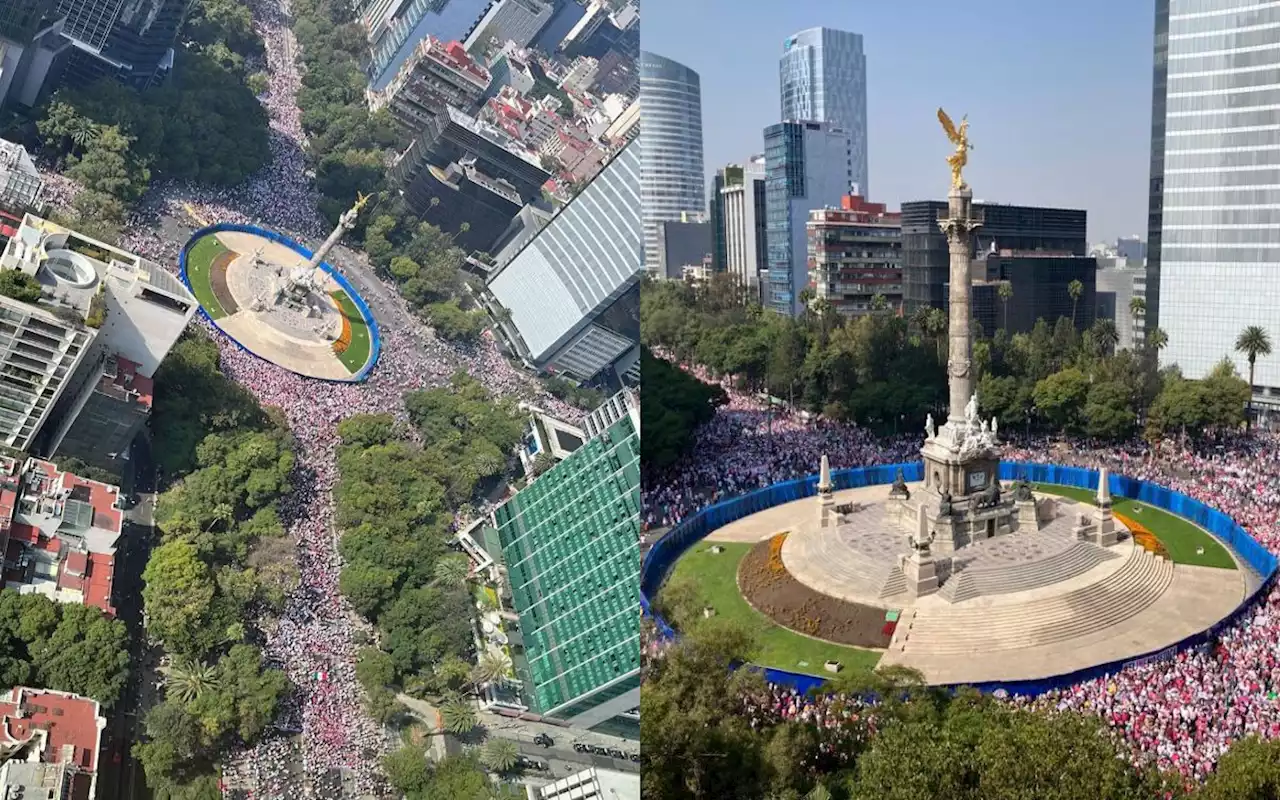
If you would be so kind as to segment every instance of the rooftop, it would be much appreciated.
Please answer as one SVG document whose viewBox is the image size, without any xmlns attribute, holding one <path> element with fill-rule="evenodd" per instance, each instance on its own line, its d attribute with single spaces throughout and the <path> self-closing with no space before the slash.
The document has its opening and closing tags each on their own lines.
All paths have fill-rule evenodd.
<svg viewBox="0 0 1280 800">
<path fill-rule="evenodd" d="M 588 441 L 494 512 L 494 516 L 525 650 L 514 666 L 525 688 L 525 702 L 538 713 L 549 714 L 610 683 L 636 673 L 639 668 L 638 633 L 634 619 L 640 593 L 635 565 L 639 555 L 639 435 L 629 415 L 618 421 L 604 433 Z"/>
<path fill-rule="evenodd" d="M 99 757 L 102 730 L 106 724 L 98 703 L 91 699 L 68 693 L 16 686 L 0 695 L 0 783 L 4 787 L 23 786 L 28 799 L 49 797 L 49 781 L 56 780 L 55 786 L 70 777 L 71 791 L 65 797 L 92 798 Z"/>
<path fill-rule="evenodd" d="M 118 487 L 80 477 L 57 468 L 53 463 L 33 458 L 27 460 L 19 473 L 15 459 L 0 458 L 0 513 L 8 512 L 0 529 L 0 541 L 5 542 L 4 557 L 9 567 L 3 574 L 5 586 L 23 593 L 42 593 L 56 601 L 92 605 L 111 615 L 116 612 L 112 602 L 114 559 L 123 521 Z"/>
</svg>

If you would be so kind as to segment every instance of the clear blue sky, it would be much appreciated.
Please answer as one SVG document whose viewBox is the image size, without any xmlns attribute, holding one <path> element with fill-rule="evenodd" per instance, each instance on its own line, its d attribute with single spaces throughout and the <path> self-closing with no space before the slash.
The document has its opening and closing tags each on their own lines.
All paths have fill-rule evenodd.
<svg viewBox="0 0 1280 800">
<path fill-rule="evenodd" d="M 966 175 L 977 200 L 1087 209 L 1091 243 L 1146 232 L 1154 10 L 1152 0 L 968 0 L 643 0 L 642 48 L 684 63 L 701 74 L 707 174 L 762 150 L 762 130 L 779 116 L 777 63 L 784 37 L 808 27 L 825 26 L 862 34 L 868 69 L 869 171 L 872 199 L 897 208 L 902 201 L 943 198 L 948 185 L 947 142 L 934 115 L 941 105 L 956 119 L 969 113 L 973 149 Z"/>
</svg>

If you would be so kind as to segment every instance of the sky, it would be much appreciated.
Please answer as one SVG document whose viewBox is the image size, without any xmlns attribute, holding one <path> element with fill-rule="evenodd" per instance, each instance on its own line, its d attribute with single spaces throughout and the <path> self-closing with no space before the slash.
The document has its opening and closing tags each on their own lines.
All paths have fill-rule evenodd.
<svg viewBox="0 0 1280 800">
<path fill-rule="evenodd" d="M 945 158 L 951 148 L 935 117 L 940 105 L 956 120 L 968 113 L 973 147 L 965 173 L 977 201 L 1087 209 L 1091 244 L 1136 234 L 1146 239 L 1154 11 L 1153 0 L 967 0 L 643 0 L 642 49 L 682 62 L 701 76 L 705 159 L 708 177 L 719 167 L 762 151 L 762 128 L 779 120 L 778 60 L 785 37 L 804 28 L 824 26 L 862 34 L 867 62 L 870 199 L 896 210 L 903 201 L 944 198 L 950 180 Z"/>
</svg>

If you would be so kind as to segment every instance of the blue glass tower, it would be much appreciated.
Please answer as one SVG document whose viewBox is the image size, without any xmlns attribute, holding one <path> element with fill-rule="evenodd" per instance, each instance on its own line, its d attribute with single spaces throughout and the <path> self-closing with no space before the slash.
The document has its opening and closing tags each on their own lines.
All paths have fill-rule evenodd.
<svg viewBox="0 0 1280 800">
<path fill-rule="evenodd" d="M 848 132 L 852 140 L 850 157 L 853 182 L 864 197 L 870 196 L 868 182 L 866 87 L 866 61 L 861 34 L 826 28 L 810 28 L 785 39 L 779 65 L 781 96 L 781 121 L 821 121 Z"/>
</svg>

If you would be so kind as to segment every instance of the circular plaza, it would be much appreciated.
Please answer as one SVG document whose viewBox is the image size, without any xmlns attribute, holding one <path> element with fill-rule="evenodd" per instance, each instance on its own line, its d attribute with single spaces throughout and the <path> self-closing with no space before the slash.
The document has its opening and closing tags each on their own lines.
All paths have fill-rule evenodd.
<svg viewBox="0 0 1280 800">
<path fill-rule="evenodd" d="M 348 282 L 327 263 L 309 269 L 310 253 L 292 240 L 273 232 L 242 225 L 215 225 L 196 232 L 183 248 L 180 273 L 211 323 L 249 353 L 302 376 L 336 382 L 356 382 L 364 380 L 375 365 L 381 348 L 377 326 L 365 302 Z"/>
<path fill-rule="evenodd" d="M 899 665 L 915 669 L 932 685 L 1029 685 L 1153 655 L 1167 655 L 1228 618 L 1261 586 L 1261 579 L 1233 549 L 1192 521 L 1150 503 L 1118 496 L 1099 501 L 1093 488 L 1030 482 L 1014 499 L 1017 482 L 1006 481 L 1002 527 L 978 525 L 959 547 L 932 535 L 922 544 L 912 498 L 927 497 L 927 488 L 919 482 L 857 486 L 824 494 L 766 489 L 740 513 L 710 511 L 712 520 L 660 556 L 669 565 L 658 580 L 698 586 L 703 615 L 740 622 L 759 634 L 757 665 L 822 678 L 840 670 Z M 977 516 L 985 512 L 968 507 L 953 513 Z"/>
</svg>

